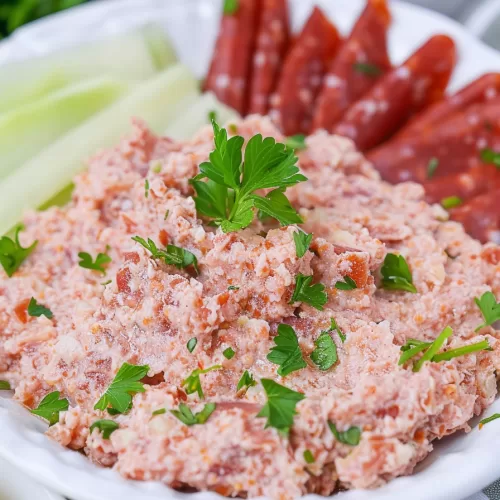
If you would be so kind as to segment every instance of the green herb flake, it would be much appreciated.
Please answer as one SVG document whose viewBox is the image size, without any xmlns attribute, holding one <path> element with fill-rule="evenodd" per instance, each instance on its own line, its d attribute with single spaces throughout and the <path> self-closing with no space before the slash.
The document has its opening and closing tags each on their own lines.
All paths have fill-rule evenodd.
<svg viewBox="0 0 500 500">
<path fill-rule="evenodd" d="M 231 285 L 232 286 L 228 286 L 228 291 L 236 291 L 240 289 L 240 287 Z"/>
<path fill-rule="evenodd" d="M 302 258 L 306 253 L 309 248 L 313 238 L 313 234 L 308 234 L 300 230 L 294 232 L 293 236 L 295 244 L 296 250 L 296 254 L 297 258 Z"/>
<path fill-rule="evenodd" d="M 101 419 L 94 422 L 89 429 L 91 435 L 93 431 L 96 428 L 101 431 L 103 439 L 108 440 L 113 432 L 119 428 L 119 424 L 112 420 L 105 419 Z"/>
<path fill-rule="evenodd" d="M 29 316 L 34 317 L 39 317 L 43 315 L 49 319 L 53 319 L 53 313 L 47 308 L 41 304 L 37 303 L 36 299 L 32 297 L 28 305 L 27 312 Z"/>
<path fill-rule="evenodd" d="M 353 64 L 353 68 L 356 72 L 365 74 L 372 77 L 377 77 L 381 75 L 382 71 L 380 67 L 374 64 L 370 63 L 361 62 L 357 62 Z"/>
<path fill-rule="evenodd" d="M 343 282 L 341 281 L 337 281 L 335 285 L 335 288 L 339 290 L 349 291 L 357 288 L 357 285 L 355 281 L 349 276 L 345 276 Z"/>
<path fill-rule="evenodd" d="M 32 413 L 43 418 L 49 422 L 49 427 L 59 422 L 59 413 L 62 411 L 67 411 L 69 407 L 69 403 L 66 398 L 60 399 L 60 391 L 54 391 L 54 392 L 47 394 L 41 401 L 36 409 L 29 410 Z"/>
<path fill-rule="evenodd" d="M 474 298 L 476 304 L 479 308 L 484 318 L 484 322 L 476 328 L 476 332 L 484 327 L 493 325 L 496 321 L 500 320 L 500 302 L 497 302 L 494 294 L 490 291 L 483 294 L 480 298 Z"/>
<path fill-rule="evenodd" d="M 217 121 L 217 114 L 215 110 L 210 110 L 208 113 L 208 119 L 209 123 L 212 123 L 213 121 Z"/>
<path fill-rule="evenodd" d="M 11 390 L 11 386 L 9 382 L 4 380 L 0 380 L 0 390 Z"/>
<path fill-rule="evenodd" d="M 187 343 L 187 348 L 190 353 L 192 353 L 196 346 L 198 341 L 196 337 L 192 337 Z"/>
<path fill-rule="evenodd" d="M 6 236 L 0 237 L 0 263 L 8 276 L 11 277 L 19 268 L 26 258 L 31 254 L 38 244 L 38 240 L 34 241 L 30 246 L 26 248 L 22 247 L 19 241 L 19 232 L 23 229 L 22 225 L 16 228 L 14 240 Z"/>
<path fill-rule="evenodd" d="M 484 419 L 482 419 L 479 423 L 479 429 L 482 429 L 483 426 L 488 423 L 492 421 L 500 418 L 500 413 L 496 413 Z"/>
<path fill-rule="evenodd" d="M 481 160 L 485 163 L 493 164 L 494 165 L 499 169 L 500 169 L 500 153 L 495 152 L 495 151 L 490 148 L 486 148 L 482 150 L 481 149 L 480 156 Z"/>
<path fill-rule="evenodd" d="M 418 372 L 426 361 L 431 361 L 434 355 L 436 355 L 442 347 L 446 341 L 454 333 L 451 327 L 447 326 L 431 344 L 427 348 L 424 352 L 421 358 L 414 364 L 413 369 L 414 372 Z"/>
<path fill-rule="evenodd" d="M 179 420 L 183 423 L 188 426 L 199 424 L 204 424 L 215 410 L 217 405 L 214 403 L 207 403 L 201 411 L 195 414 L 193 414 L 192 410 L 186 405 L 184 403 L 180 403 L 178 410 L 170 410 L 171 414 L 175 416 Z"/>
<path fill-rule="evenodd" d="M 241 377 L 237 385 L 236 391 L 238 392 L 242 390 L 243 388 L 245 393 L 249 388 L 257 385 L 257 383 L 253 377 L 253 375 L 246 370 L 245 371 Z"/>
<path fill-rule="evenodd" d="M 307 464 L 313 464 L 315 461 L 315 459 L 312 453 L 309 449 L 306 449 L 303 454 L 304 459 Z"/>
<path fill-rule="evenodd" d="M 165 213 L 164 220 L 168 220 L 167 219 L 169 215 L 170 211 L 167 209 Z"/>
<path fill-rule="evenodd" d="M 79 266 L 83 268 L 98 271 L 105 275 L 106 271 L 104 266 L 112 261 L 111 257 L 110 257 L 105 253 L 99 253 L 96 258 L 94 263 L 90 254 L 85 252 L 81 252 L 77 255 L 81 260 L 78 262 Z"/>
<path fill-rule="evenodd" d="M 346 339 L 347 338 L 345 334 L 340 328 L 336 322 L 337 321 L 333 318 L 330 319 L 331 323 L 329 331 L 336 331 L 342 343 L 345 343 Z"/>
<path fill-rule="evenodd" d="M 320 335 L 314 342 L 316 349 L 312 352 L 310 357 L 314 364 L 316 364 L 321 371 L 325 371 L 331 368 L 338 360 L 336 344 L 331 337 L 329 331 L 323 331 Z"/>
<path fill-rule="evenodd" d="M 441 203 L 442 207 L 448 210 L 459 206 L 463 203 L 463 201 L 460 197 L 456 196 L 448 196 L 450 197 L 442 198 Z"/>
<path fill-rule="evenodd" d="M 239 5 L 239 0 L 224 0 L 223 11 L 224 15 L 233 15 L 238 11 Z"/>
<path fill-rule="evenodd" d="M 226 359 L 231 360 L 235 355 L 235 351 L 230 347 L 229 347 L 223 351 L 223 354 Z"/>
<path fill-rule="evenodd" d="M 338 431 L 335 424 L 329 420 L 328 425 L 336 440 L 341 443 L 351 446 L 356 446 L 359 444 L 361 436 L 361 429 L 355 426 L 351 426 L 348 430 L 342 432 Z"/>
<path fill-rule="evenodd" d="M 165 408 L 161 408 L 152 412 L 152 416 L 154 416 L 161 415 L 166 413 L 166 409 Z"/>
<path fill-rule="evenodd" d="M 417 289 L 413 284 L 413 280 L 411 272 L 405 258 L 401 255 L 397 255 L 390 253 L 388 253 L 385 258 L 381 269 L 382 281 L 382 288 L 393 290 L 401 290 L 413 293 L 417 293 Z"/>
<path fill-rule="evenodd" d="M 145 198 L 147 198 L 149 197 L 149 193 L 150 187 L 149 180 L 147 179 L 145 179 Z"/>
<path fill-rule="evenodd" d="M 271 363 L 279 365 L 277 372 L 280 376 L 284 377 L 293 372 L 307 367 L 307 363 L 304 361 L 296 333 L 291 326 L 284 324 L 280 324 L 278 327 L 278 334 L 274 339 L 276 346 L 272 348 L 267 358 Z"/>
<path fill-rule="evenodd" d="M 298 134 L 288 137 L 285 141 L 285 145 L 289 148 L 293 150 L 299 151 L 304 150 L 307 148 L 306 140 L 306 136 L 303 134 Z"/>
<path fill-rule="evenodd" d="M 215 365 L 204 370 L 200 369 L 196 369 L 183 381 L 182 386 L 186 388 L 186 393 L 189 394 L 197 393 L 200 399 L 204 399 L 204 395 L 201 384 L 200 375 L 208 373 L 212 371 L 221 369 L 223 367 L 220 365 Z"/>
<path fill-rule="evenodd" d="M 139 381 L 147 375 L 150 366 L 146 365 L 139 366 L 123 363 L 110 385 L 95 405 L 94 409 L 103 411 L 107 409 L 111 409 L 118 413 L 124 413 L 130 409 L 132 402 L 132 396 L 138 393 L 145 392 L 144 385 Z"/>
<path fill-rule="evenodd" d="M 290 301 L 289 304 L 292 304 L 296 302 L 304 302 L 321 311 L 323 311 L 324 305 L 328 302 L 328 297 L 325 291 L 325 287 L 322 283 L 311 285 L 313 276 L 306 276 L 299 273 L 296 278 L 296 282 L 294 292 Z"/>
<path fill-rule="evenodd" d="M 431 179 L 434 175 L 439 165 L 439 161 L 436 157 L 432 157 L 429 161 L 427 168 L 427 179 Z"/>
<path fill-rule="evenodd" d="M 154 166 L 151 167 L 151 171 L 156 174 L 158 174 L 160 173 L 162 169 L 162 165 L 161 162 L 156 162 Z"/>
<path fill-rule="evenodd" d="M 113 280 L 108 280 L 106 281 L 101 283 L 101 285 L 105 287 L 113 282 L 111 281 Z"/>
<path fill-rule="evenodd" d="M 458 348 L 451 349 L 447 351 L 434 355 L 431 360 L 433 362 L 438 362 L 447 361 L 457 357 L 467 355 L 475 352 L 482 351 L 491 351 L 492 349 L 489 344 L 487 340 L 483 340 L 473 344 L 466 345 Z"/>
</svg>

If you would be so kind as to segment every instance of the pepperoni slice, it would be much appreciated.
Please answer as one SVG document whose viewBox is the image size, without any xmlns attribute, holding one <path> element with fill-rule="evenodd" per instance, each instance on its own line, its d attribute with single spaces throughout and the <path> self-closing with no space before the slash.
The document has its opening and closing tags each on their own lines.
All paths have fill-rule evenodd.
<svg viewBox="0 0 500 500">
<path fill-rule="evenodd" d="M 350 36 L 340 48 L 330 67 L 328 72 L 325 76 L 314 114 L 313 129 L 324 128 L 330 132 L 349 106 L 367 92 L 391 66 L 387 51 L 387 32 L 391 19 L 386 0 L 369 0 L 365 9 L 354 26 Z"/>
<path fill-rule="evenodd" d="M 286 135 L 310 132 L 312 121 L 313 106 L 318 93 L 325 73 L 340 44 L 341 38 L 337 30 L 320 9 L 316 7 L 306 23 L 301 33 L 285 59 L 277 88 L 277 93 L 271 99 L 272 110 L 270 114 Z"/>
<path fill-rule="evenodd" d="M 235 13 L 223 15 L 219 34 L 208 74 L 204 84 L 204 90 L 214 92 L 218 99 L 222 102 L 233 108 L 241 114 L 244 114 L 246 107 L 248 79 L 250 71 L 252 54 L 254 49 L 259 1 L 255 0 L 239 0 Z"/>
<path fill-rule="evenodd" d="M 474 198 L 461 206 L 451 210 L 451 218 L 456 221 L 461 222 L 468 233 L 475 238 L 483 242 L 492 241 L 500 245 L 500 189 L 496 189 L 480 196 Z"/>
<path fill-rule="evenodd" d="M 270 97 L 275 88 L 279 74 L 279 70 L 287 49 L 289 41 L 289 20 L 287 0 L 262 0 L 260 19 L 252 65 L 252 71 L 250 85 L 248 114 L 254 113 L 264 115 L 268 113 Z"/>
<path fill-rule="evenodd" d="M 361 151 L 366 151 L 376 146 L 393 134 L 407 119 L 420 110 L 442 98 L 456 61 L 456 48 L 452 39 L 444 35 L 437 35 L 431 38 L 412 55 L 405 63 L 389 72 L 374 85 L 371 90 L 349 108 L 341 120 L 334 128 L 334 133 L 351 138 Z"/>
</svg>

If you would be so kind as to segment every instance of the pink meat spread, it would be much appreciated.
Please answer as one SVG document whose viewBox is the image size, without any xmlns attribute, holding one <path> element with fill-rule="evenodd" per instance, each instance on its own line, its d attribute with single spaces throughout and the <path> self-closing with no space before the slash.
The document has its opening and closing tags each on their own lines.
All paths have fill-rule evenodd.
<svg viewBox="0 0 500 500">
<path fill-rule="evenodd" d="M 225 234 L 197 214 L 189 181 L 214 148 L 212 127 L 206 127 L 192 140 L 182 143 L 154 136 L 142 123 L 136 122 L 133 134 L 114 149 L 96 155 L 77 179 L 71 204 L 26 215 L 20 238 L 24 247 L 38 239 L 37 247 L 10 279 L 0 269 L 0 379 L 9 381 L 19 402 L 34 409 L 45 395 L 57 390 L 69 401 L 69 410 L 59 414 L 59 422 L 49 428 L 48 435 L 65 446 L 84 452 L 97 465 L 112 467 L 127 479 L 160 481 L 173 488 L 209 490 L 228 496 L 265 497 L 286 500 L 312 492 L 327 496 L 341 488 L 374 488 L 396 477 L 408 474 L 432 451 L 435 440 L 458 431 L 470 431 L 469 420 L 493 403 L 496 393 L 496 373 L 500 368 L 499 332 L 490 326 L 474 331 L 484 320 L 474 299 L 489 291 L 500 297 L 500 247 L 481 244 L 467 235 L 460 224 L 449 221 L 443 208 L 426 204 L 422 187 L 411 182 L 394 186 L 384 182 L 349 140 L 319 132 L 307 138 L 305 149 L 297 152 L 301 171 L 309 179 L 287 190 L 286 195 L 305 221 L 301 228 L 314 235 L 310 249 L 298 259 L 294 239 L 297 226 L 279 227 L 275 221 L 257 219 L 245 230 Z M 432 342 L 447 325 L 454 330 L 443 349 L 451 349 L 487 340 L 491 348 L 440 362 L 426 362 L 417 373 L 410 364 L 398 365 L 402 347 L 409 338 Z M 93 408 L 124 363 L 149 366 L 143 392 L 134 394 L 130 411 L 115 416 Z M 260 382 L 265 377 L 304 395 L 288 435 L 269 426 L 257 415 L 268 399 Z M 281 378 L 268 358 L 281 322 L 294 327 L 306 366 Z M 405 256 L 418 293 L 380 288 L 380 267 L 389 252 Z M 157 260 L 131 237 L 151 238 L 159 247 L 172 244 L 192 252 L 198 259 L 199 273 Z M 328 329 L 333 317 L 346 340 L 332 332 L 339 360 L 324 372 L 309 359 L 319 334 Z M 303 302 L 290 303 L 299 272 L 324 285 L 328 300 L 323 312 Z M 286 140 L 268 119 L 251 117 L 228 128 L 247 139 L 258 133 Z M 183 403 L 197 413 L 209 402 L 217 407 L 204 424 L 187 426 L 169 411 Z M 79 252 L 106 253 L 112 258 L 104 274 L 79 266 Z M 200 377 L 205 399 L 186 393 L 183 382 L 193 370 L 222 365 Z M 354 426 L 362 432 L 356 446 L 338 440 L 327 422 L 342 432 Z M 25 312 L 31 296 L 52 311 L 53 317 L 31 317 Z M 100 430 L 88 428 L 98 419 L 114 420 L 119 427 L 106 440 Z M 244 392 L 235 388 L 246 369 L 258 383 Z M 343 291 L 334 285 L 350 276 L 358 288 Z M 191 353 L 185 345 L 195 337 L 197 346 Z M 229 347 L 236 354 L 229 360 L 222 353 Z M 145 196 L 145 178 L 150 186 Z"/>
</svg>

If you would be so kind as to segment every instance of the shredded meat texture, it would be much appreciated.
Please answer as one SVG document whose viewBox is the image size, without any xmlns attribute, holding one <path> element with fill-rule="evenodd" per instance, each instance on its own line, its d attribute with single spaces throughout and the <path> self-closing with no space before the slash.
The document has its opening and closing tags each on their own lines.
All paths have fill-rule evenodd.
<svg viewBox="0 0 500 500">
<path fill-rule="evenodd" d="M 448 220 L 443 208 L 426 204 L 422 187 L 409 182 L 394 186 L 385 183 L 349 140 L 319 132 L 307 139 L 307 148 L 298 153 L 300 169 L 309 180 L 287 190 L 287 196 L 304 219 L 303 229 L 315 235 L 309 252 L 297 258 L 293 226 L 283 228 L 257 219 L 247 230 L 226 234 L 198 218 L 189 181 L 214 147 L 211 127 L 204 128 L 193 140 L 181 143 L 154 136 L 142 123 L 136 121 L 133 134 L 116 148 L 90 159 L 88 171 L 76 178 L 72 202 L 66 207 L 26 215 L 20 243 L 27 245 L 38 239 L 38 246 L 11 279 L 2 273 L 0 285 L 0 378 L 10 381 L 20 402 L 34 408 L 46 394 L 58 389 L 71 407 L 47 433 L 65 446 L 84 451 L 92 461 L 136 480 L 159 480 L 172 487 L 215 491 L 225 496 L 266 497 L 287 500 L 313 491 L 326 496 L 340 488 L 374 488 L 397 476 L 408 474 L 433 448 L 433 441 L 460 430 L 469 431 L 469 420 L 490 405 L 496 396 L 496 372 L 500 367 L 499 333 L 489 326 L 474 332 L 483 319 L 473 299 L 490 290 L 500 297 L 500 260 L 498 247 L 471 239 L 459 224 Z M 334 335 L 339 360 L 326 372 L 311 364 L 282 378 L 268 358 L 280 322 L 293 326 L 306 361 L 321 331 L 328 328 L 333 317 L 347 339 Z M 236 385 L 246 369 L 258 380 L 266 377 L 304 394 L 288 438 L 256 416 L 267 400 L 261 384 L 237 393 Z M 487 339 L 492 349 L 437 363 L 426 362 L 418 373 L 398 364 L 402 346 L 408 338 L 431 341 L 449 324 L 454 332 L 449 344 L 452 348 Z M 144 393 L 135 394 L 131 411 L 114 417 L 93 408 L 124 362 L 150 366 Z M 380 289 L 380 267 L 388 251 L 406 256 L 418 294 Z M 136 235 L 187 249 L 198 258 L 199 272 L 167 265 L 130 238 Z M 290 301 L 299 272 L 325 284 L 328 300 L 323 311 Z M 184 403 L 199 412 L 207 401 L 218 406 L 204 425 L 186 426 L 168 411 Z M 237 132 L 247 140 L 257 133 L 285 140 L 266 118 L 252 117 L 237 124 Z M 107 252 L 112 259 L 104 274 L 78 266 L 78 252 Z M 201 377 L 205 400 L 185 393 L 181 383 L 194 369 L 223 365 Z M 338 442 L 327 424 L 330 419 L 341 432 L 355 425 L 363 431 L 356 447 Z M 53 318 L 27 316 L 25 309 L 31 296 L 53 312 Z M 91 423 L 104 417 L 120 424 L 107 440 Z M 334 284 L 348 276 L 358 284 L 355 290 L 337 290 Z M 198 344 L 191 353 L 185 345 L 195 336 Z M 227 360 L 222 352 L 230 346 L 236 354 Z M 305 463 L 304 450 L 312 452 L 314 463 Z M 145 177 L 149 182 L 149 194 L 145 197 Z M 153 416 L 162 407 L 167 412 Z"/>
</svg>

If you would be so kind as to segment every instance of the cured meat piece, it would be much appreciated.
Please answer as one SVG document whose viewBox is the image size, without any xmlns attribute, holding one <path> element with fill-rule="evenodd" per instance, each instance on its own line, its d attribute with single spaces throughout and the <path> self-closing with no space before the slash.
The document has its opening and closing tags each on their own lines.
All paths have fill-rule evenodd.
<svg viewBox="0 0 500 500">
<path fill-rule="evenodd" d="M 387 30 L 390 24 L 391 18 L 386 0 L 369 0 L 365 9 L 356 23 L 349 37 L 340 49 L 324 79 L 322 88 L 318 99 L 314 116 L 313 129 L 318 129 L 322 128 L 331 131 L 336 123 L 340 120 L 346 109 L 368 91 L 391 66 L 387 51 Z"/>
<path fill-rule="evenodd" d="M 413 118 L 401 131 L 397 137 L 408 137 L 425 131 L 429 131 L 431 126 L 439 123 L 448 118 L 456 112 L 464 109 L 473 104 L 477 104 L 494 99 L 500 94 L 500 73 L 489 73 L 482 76 L 465 87 L 454 95 L 449 96 L 442 101 L 436 103 L 424 111 Z"/>
<path fill-rule="evenodd" d="M 316 7 L 309 18 L 297 40 L 285 59 L 279 80 L 276 95 L 271 98 L 271 116 L 281 128 L 284 135 L 290 135 L 309 132 L 312 124 L 312 116 L 314 103 L 320 88 L 323 77 L 340 44 L 341 38 L 337 30 L 329 21 L 321 10 Z"/>
<path fill-rule="evenodd" d="M 389 72 L 383 77 L 359 100 L 348 109 L 342 119 L 334 128 L 334 133 L 348 137 L 353 140 L 360 151 L 366 151 L 376 146 L 389 137 L 413 114 L 442 98 L 456 61 L 456 52 L 455 45 L 452 39 L 444 35 L 438 35 L 431 38 L 412 55 L 405 63 Z"/>
<path fill-rule="evenodd" d="M 252 65 L 249 99 L 248 113 L 267 114 L 269 107 L 269 99 L 276 86 L 280 68 L 289 43 L 289 24 L 287 0 L 262 0 L 260 19 Z"/>
<path fill-rule="evenodd" d="M 475 238 L 483 242 L 492 241 L 500 245 L 500 189 L 496 189 L 480 196 L 474 198 L 461 206 L 451 210 L 451 218 L 456 221 L 461 222 L 468 233 Z"/>
<path fill-rule="evenodd" d="M 471 106 L 463 112 L 457 112 L 438 126 L 407 138 L 395 139 L 370 152 L 367 156 L 385 180 L 395 183 L 411 180 L 423 183 L 429 178 L 429 168 L 432 161 L 437 164 L 433 178 L 465 172 L 472 168 L 482 166 L 481 151 L 486 148 L 491 148 L 497 151 L 500 146 L 500 97 L 485 103 Z"/>
<path fill-rule="evenodd" d="M 210 68 L 204 84 L 204 90 L 213 92 L 220 101 L 233 108 L 241 114 L 245 113 L 249 77 L 251 62 L 255 41 L 257 18 L 259 7 L 259 0 L 239 0 L 235 12 L 231 13 L 225 13 L 222 18 L 219 36 L 217 40 Z"/>
</svg>

